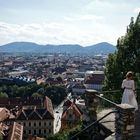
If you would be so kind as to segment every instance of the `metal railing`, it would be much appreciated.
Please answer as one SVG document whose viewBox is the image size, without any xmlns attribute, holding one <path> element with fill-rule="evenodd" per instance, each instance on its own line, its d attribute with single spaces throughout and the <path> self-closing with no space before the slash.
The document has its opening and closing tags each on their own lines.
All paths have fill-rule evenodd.
<svg viewBox="0 0 140 140">
<path fill-rule="evenodd" d="M 75 139 L 83 133 L 87 131 L 86 130 L 90 129 L 92 127 L 98 123 L 105 118 L 109 116 L 109 115 L 113 113 L 117 113 L 119 111 L 116 110 L 114 110 L 110 112 L 105 115 L 99 119 L 95 121 L 83 129 L 79 132 L 72 136 L 69 140 L 74 140 Z M 95 96 L 98 97 L 98 98 L 103 100 L 109 103 L 109 104 L 113 104 L 111 105 L 115 106 L 118 104 L 104 97 L 103 98 L 103 94 L 99 94 L 95 93 Z M 109 93 L 107 92 L 101 92 L 104 93 Z M 88 91 L 93 92 L 91 90 Z M 117 90 L 117 92 L 119 91 L 121 90 Z"/>
<path fill-rule="evenodd" d="M 78 140 L 86 134 L 87 132 L 90 137 L 92 136 L 94 137 L 94 135 L 92 135 L 91 130 L 91 126 L 93 129 L 94 127 L 96 132 L 96 126 L 97 128 L 98 126 L 97 124 L 109 122 L 111 121 L 106 120 L 104 122 L 100 120 L 104 120 L 103 119 L 108 117 L 109 115 L 113 113 L 117 113 L 120 114 L 119 110 L 121 109 L 118 108 L 120 103 L 121 103 L 121 97 L 123 93 L 124 92 L 120 90 L 112 91 L 104 91 L 100 93 L 99 93 L 94 90 L 93 91 L 91 90 L 87 90 L 88 99 L 89 97 L 90 99 L 90 94 L 91 92 L 91 97 L 95 98 L 95 102 L 96 100 L 96 98 L 101 99 L 101 102 L 99 103 L 103 103 L 105 102 L 110 105 L 108 106 L 110 107 L 117 108 L 112 111 L 111 111 L 105 115 L 103 116 L 99 119 L 93 122 L 86 127 L 84 128 L 79 132 L 78 132 L 69 138 L 69 140 Z M 115 130 L 115 134 L 117 137 L 123 137 L 125 138 L 130 137 L 129 134 L 126 134 L 126 136 L 122 135 L 124 134 L 122 133 L 118 136 L 118 132 L 116 131 Z M 140 101 L 139 98 L 140 100 L 140 94 L 139 96 L 140 90 L 137 90 L 137 100 Z M 119 129 L 120 125 L 115 119 L 115 126 L 116 128 L 116 122 L 118 126 L 117 129 Z M 117 94 L 114 98 L 114 94 L 116 92 Z M 118 100 L 116 102 L 115 98 L 117 97 Z M 109 99 L 105 97 L 107 97 L 112 97 Z M 123 125 L 120 127 L 124 128 L 124 125 Z M 132 128 L 131 133 L 133 133 L 133 129 Z M 110 122 L 114 122 L 114 120 L 112 121 Z M 126 125 L 130 125 L 128 124 L 126 123 Z M 111 135 L 110 133 L 108 136 Z M 111 100 L 112 99 L 113 99 L 115 100 Z M 96 113 L 96 108 L 95 111 Z M 117 136 L 116 134 L 117 132 Z M 94 101 L 93 102 L 94 104 Z M 125 124 L 125 121 L 124 122 Z M 133 122 L 132 123 L 133 125 Z"/>
<path fill-rule="evenodd" d="M 118 110 L 113 110 L 115 111 L 112 111 L 108 113 L 96 121 L 92 123 L 88 126 L 83 129 L 79 132 L 71 137 L 69 140 L 72 140 L 76 138 L 81 134 L 87 130 L 88 129 L 95 125 L 108 116 L 113 113 L 116 113 L 117 111 Z"/>
<path fill-rule="evenodd" d="M 116 103 L 114 103 L 114 102 L 110 100 L 105 98 L 106 97 L 102 97 L 102 94 L 98 95 L 96 94 L 97 97 L 106 101 L 109 103 L 110 103 L 115 106 L 118 104 Z"/>
</svg>

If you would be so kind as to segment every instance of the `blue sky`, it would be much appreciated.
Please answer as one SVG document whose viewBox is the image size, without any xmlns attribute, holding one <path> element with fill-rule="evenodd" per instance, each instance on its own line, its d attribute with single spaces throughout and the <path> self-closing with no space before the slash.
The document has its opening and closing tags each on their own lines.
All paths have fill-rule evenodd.
<svg viewBox="0 0 140 140">
<path fill-rule="evenodd" d="M 0 45 L 15 41 L 26 41 L 33 42 L 41 44 L 79 44 L 85 46 L 94 44 L 105 41 L 111 43 L 115 45 L 118 38 L 126 33 L 126 27 L 129 23 L 131 17 L 137 18 L 136 17 L 140 11 L 140 1 L 138 0 L 77 0 L 0 0 Z"/>
</svg>

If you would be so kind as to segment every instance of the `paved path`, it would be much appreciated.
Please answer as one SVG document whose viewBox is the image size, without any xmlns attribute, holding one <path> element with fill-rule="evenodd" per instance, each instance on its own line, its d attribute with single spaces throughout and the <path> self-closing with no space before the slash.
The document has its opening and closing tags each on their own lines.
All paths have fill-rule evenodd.
<svg viewBox="0 0 140 140">
<path fill-rule="evenodd" d="M 100 123 L 101 123 L 113 132 L 115 131 L 115 114 L 113 113 L 111 114 L 107 117 L 103 119 Z M 99 119 L 108 113 L 112 111 L 112 109 L 106 109 L 102 111 L 97 114 L 97 118 Z"/>
<path fill-rule="evenodd" d="M 60 102 L 62 103 L 60 104 L 55 108 L 54 109 L 54 134 L 59 132 L 59 131 L 61 127 L 61 116 L 63 111 L 63 107 L 62 107 L 64 102 Z"/>
<path fill-rule="evenodd" d="M 137 112 L 136 110 L 135 117 L 135 126 L 134 135 L 134 139 L 132 140 L 140 140 L 140 105 L 139 104 L 139 109 Z M 109 128 L 114 131 L 115 131 L 114 123 L 112 123 L 112 121 L 116 120 L 115 119 L 115 115 L 113 114 L 112 114 L 103 120 L 107 121 L 111 121 L 110 123 L 104 124 L 107 128 Z M 98 118 L 100 118 L 109 112 L 113 110 L 109 109 L 106 109 L 108 110 L 104 110 L 99 113 L 98 114 Z M 113 140 L 113 137 L 112 139 L 110 138 L 107 140 Z"/>
</svg>

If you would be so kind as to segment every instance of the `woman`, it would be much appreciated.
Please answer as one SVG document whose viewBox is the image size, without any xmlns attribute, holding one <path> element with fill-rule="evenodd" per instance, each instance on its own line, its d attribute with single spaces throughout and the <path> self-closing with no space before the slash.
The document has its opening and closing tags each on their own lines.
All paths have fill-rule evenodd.
<svg viewBox="0 0 140 140">
<path fill-rule="evenodd" d="M 126 75 L 126 79 L 124 79 L 122 83 L 122 87 L 124 90 L 122 98 L 122 104 L 127 103 L 125 104 L 129 104 L 135 107 L 135 110 L 138 110 L 138 105 L 136 100 L 135 91 L 135 86 L 133 78 L 133 74 L 130 70 L 129 73 L 128 71 Z"/>
</svg>

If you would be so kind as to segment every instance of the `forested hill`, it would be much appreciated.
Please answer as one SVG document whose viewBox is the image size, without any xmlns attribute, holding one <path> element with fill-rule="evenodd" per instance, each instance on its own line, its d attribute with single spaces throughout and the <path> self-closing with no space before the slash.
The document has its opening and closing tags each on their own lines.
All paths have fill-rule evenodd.
<svg viewBox="0 0 140 140">
<path fill-rule="evenodd" d="M 40 45 L 35 43 L 29 42 L 15 42 L 0 46 L 0 52 L 7 52 L 11 53 L 22 52 L 30 52 L 37 53 L 35 52 L 42 53 L 64 53 L 81 54 L 107 54 L 115 52 L 116 48 L 116 47 L 111 44 L 110 44 L 106 42 L 99 43 L 94 45 L 84 47 L 79 45 L 68 44 L 62 45 Z"/>
</svg>

